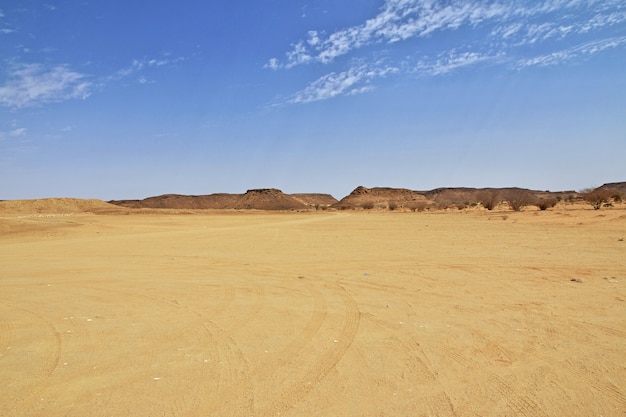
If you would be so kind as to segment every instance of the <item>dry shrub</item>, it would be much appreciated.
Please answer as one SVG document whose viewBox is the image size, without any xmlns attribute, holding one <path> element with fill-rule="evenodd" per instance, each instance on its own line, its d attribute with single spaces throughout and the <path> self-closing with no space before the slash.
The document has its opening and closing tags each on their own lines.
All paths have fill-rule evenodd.
<svg viewBox="0 0 626 417">
<path fill-rule="evenodd" d="M 389 210 L 391 210 L 392 211 L 397 209 L 398 207 L 397 203 L 393 201 L 389 201 L 388 206 Z"/>
<path fill-rule="evenodd" d="M 557 198 L 546 198 L 544 199 L 539 199 L 535 202 L 535 206 L 539 208 L 540 210 L 544 211 L 555 206 L 557 204 L 558 200 Z"/>
<path fill-rule="evenodd" d="M 416 211 L 421 212 L 425 210 L 428 206 L 429 205 L 425 202 L 418 202 L 410 205 L 409 208 L 414 212 Z"/>
<path fill-rule="evenodd" d="M 499 204 L 501 200 L 499 191 L 495 190 L 482 190 L 477 196 L 479 202 L 482 206 L 488 210 L 492 210 Z"/>
<path fill-rule="evenodd" d="M 610 190 L 611 194 L 611 199 L 612 197 L 613 201 L 617 203 L 622 202 L 623 198 L 622 193 L 617 190 Z"/>
<path fill-rule="evenodd" d="M 361 206 L 364 209 L 369 210 L 374 208 L 374 203 L 370 201 L 369 201 L 362 203 Z"/>
<path fill-rule="evenodd" d="M 582 193 L 582 199 L 592 205 L 595 210 L 599 209 L 603 206 L 609 205 L 611 197 L 613 193 L 611 190 L 603 189 L 585 190 Z"/>
<path fill-rule="evenodd" d="M 521 209 L 527 206 L 532 204 L 534 199 L 532 193 L 527 190 L 512 190 L 508 192 L 506 198 L 509 205 L 514 211 L 521 211 Z"/>
</svg>

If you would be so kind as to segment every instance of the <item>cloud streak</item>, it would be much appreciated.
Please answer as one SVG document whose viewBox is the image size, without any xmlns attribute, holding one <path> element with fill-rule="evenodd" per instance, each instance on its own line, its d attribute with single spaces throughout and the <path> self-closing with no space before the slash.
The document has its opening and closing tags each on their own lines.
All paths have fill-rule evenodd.
<svg viewBox="0 0 626 417">
<path fill-rule="evenodd" d="M 626 36 L 623 36 L 586 43 L 567 49 L 518 61 L 517 67 L 520 68 L 535 66 L 551 66 L 560 64 L 564 62 L 574 60 L 586 56 L 590 56 L 608 49 L 626 46 Z"/>
<path fill-rule="evenodd" d="M 373 89 L 371 82 L 378 78 L 384 77 L 388 74 L 398 72 L 397 68 L 392 67 L 372 68 L 362 64 L 353 67 L 347 70 L 339 73 L 332 73 L 325 75 L 313 82 L 307 87 L 293 96 L 289 101 L 290 103 L 297 104 L 309 103 L 327 99 L 341 95 L 354 95 L 363 93 Z"/>
<path fill-rule="evenodd" d="M 134 60 L 129 66 L 118 71 L 113 76 L 101 77 L 99 81 L 85 74 L 73 70 L 67 65 L 58 65 L 50 66 L 38 63 L 22 64 L 13 64 L 6 70 L 4 83 L 0 85 L 0 106 L 16 109 L 30 107 L 35 107 L 51 103 L 75 99 L 87 99 L 93 91 L 102 88 L 108 83 L 138 74 L 144 69 L 172 65 L 184 60 L 181 56 L 177 58 L 151 59 Z M 140 74 L 136 82 L 143 84 L 147 84 L 155 82 Z"/>
<path fill-rule="evenodd" d="M 41 64 L 23 64 L 11 66 L 6 75 L 7 80 L 0 88 L 0 105 L 11 108 L 19 108 L 35 106 L 72 99 L 85 99 L 91 94 L 90 90 L 92 84 L 86 75 L 72 70 L 67 65 L 59 65 L 51 67 L 47 67 Z"/>
<path fill-rule="evenodd" d="M 391 56 L 396 44 L 412 41 L 417 57 L 411 64 L 405 56 L 389 63 L 390 67 L 401 68 L 424 75 L 437 76 L 462 68 L 483 63 L 510 64 L 511 68 L 552 65 L 591 55 L 606 49 L 625 45 L 621 37 L 626 19 L 626 3 L 620 0 L 546 0 L 534 3 L 518 0 L 504 2 L 483 0 L 386 0 L 376 15 L 360 24 L 328 33 L 317 30 L 309 30 L 305 38 L 295 42 L 282 58 L 274 57 L 268 60 L 264 67 L 273 70 L 288 70 L 297 66 L 315 64 L 335 67 L 343 64 L 343 57 L 353 60 L 360 55 L 387 53 Z M 348 64 L 348 68 L 333 71 L 312 82 L 292 99 L 291 103 L 305 103 L 352 93 L 352 85 L 366 81 L 370 84 L 377 76 L 360 76 L 363 67 Z M 424 52 L 445 44 L 438 41 L 444 33 L 459 31 L 459 43 L 432 53 Z"/>
</svg>

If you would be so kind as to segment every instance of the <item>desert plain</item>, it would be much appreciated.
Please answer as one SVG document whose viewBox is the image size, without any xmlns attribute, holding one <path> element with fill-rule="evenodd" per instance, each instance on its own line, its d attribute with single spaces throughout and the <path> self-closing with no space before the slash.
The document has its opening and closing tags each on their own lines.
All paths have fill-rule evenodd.
<svg viewBox="0 0 626 417">
<path fill-rule="evenodd" d="M 626 204 L 596 210 L 582 203 L 518 212 L 479 209 L 424 212 L 350 211 L 276 212 L 244 211 L 89 211 L 89 207 L 52 213 L 40 208 L 31 213 L 12 205 L 0 213 L 0 416 L 142 416 L 341 416 L 626 416 Z"/>
</svg>

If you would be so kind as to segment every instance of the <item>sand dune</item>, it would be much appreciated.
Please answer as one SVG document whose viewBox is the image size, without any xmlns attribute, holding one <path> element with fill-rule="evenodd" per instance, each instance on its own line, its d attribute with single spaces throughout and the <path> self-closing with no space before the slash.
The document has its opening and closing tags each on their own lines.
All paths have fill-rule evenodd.
<svg viewBox="0 0 626 417">
<path fill-rule="evenodd" d="M 49 200 L 8 207 L 1 202 L 0 234 L 0 416 L 486 416 L 623 416 L 626 412 L 626 241 L 626 206 L 594 211 L 587 205 L 560 205 L 543 213 L 475 210 L 427 213 L 358 211 L 289 213 L 229 212 L 179 216 L 155 210 L 148 215 L 96 215 L 83 212 L 108 207 L 100 201 Z M 61 215 L 36 216 L 51 209 Z"/>
</svg>

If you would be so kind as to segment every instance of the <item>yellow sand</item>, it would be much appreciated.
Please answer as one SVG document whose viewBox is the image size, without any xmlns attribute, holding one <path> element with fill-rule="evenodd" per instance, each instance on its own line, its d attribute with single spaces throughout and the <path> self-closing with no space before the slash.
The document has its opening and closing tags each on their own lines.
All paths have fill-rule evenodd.
<svg viewBox="0 0 626 417">
<path fill-rule="evenodd" d="M 626 210 L 623 206 L 598 211 L 582 206 L 559 206 L 547 212 L 472 211 L 431 213 L 365 212 L 269 213 L 208 212 L 186 215 L 0 214 L 0 416 L 417 416 L 625 416 L 626 408 Z"/>
</svg>

